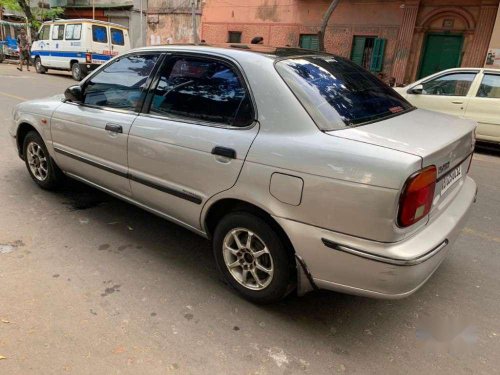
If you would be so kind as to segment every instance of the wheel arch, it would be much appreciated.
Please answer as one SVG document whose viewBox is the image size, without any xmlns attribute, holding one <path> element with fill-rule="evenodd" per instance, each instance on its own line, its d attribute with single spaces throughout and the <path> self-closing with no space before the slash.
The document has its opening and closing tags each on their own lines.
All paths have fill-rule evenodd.
<svg viewBox="0 0 500 375">
<path fill-rule="evenodd" d="M 269 212 L 256 205 L 240 199 L 232 198 L 223 198 L 211 204 L 202 220 L 203 227 L 209 239 L 212 238 L 213 234 L 218 223 L 228 213 L 241 211 L 253 214 L 264 220 L 277 232 L 292 256 L 295 256 L 295 250 L 290 239 L 284 230 Z"/>
<path fill-rule="evenodd" d="M 18 151 L 19 156 L 24 160 L 23 150 L 23 146 L 24 140 L 27 134 L 31 131 L 33 131 L 40 135 L 43 139 L 42 135 L 40 133 L 34 126 L 27 122 L 23 122 L 18 126 L 16 134 L 16 143 Z"/>
</svg>

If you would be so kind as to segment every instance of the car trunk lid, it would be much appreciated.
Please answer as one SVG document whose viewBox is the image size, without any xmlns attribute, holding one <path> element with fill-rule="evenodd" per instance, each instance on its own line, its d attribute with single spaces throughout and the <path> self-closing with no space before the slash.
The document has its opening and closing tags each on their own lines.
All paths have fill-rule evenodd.
<svg viewBox="0 0 500 375">
<path fill-rule="evenodd" d="M 362 126 L 335 131 L 326 132 L 331 135 L 388 148 L 422 157 L 422 168 L 432 165 L 436 165 L 438 181 L 436 185 L 434 207 L 443 198 L 448 195 L 461 184 L 457 182 L 465 178 L 469 161 L 474 148 L 475 139 L 474 134 L 476 125 L 473 121 L 425 110 L 417 109 L 407 113 L 377 122 Z"/>
</svg>

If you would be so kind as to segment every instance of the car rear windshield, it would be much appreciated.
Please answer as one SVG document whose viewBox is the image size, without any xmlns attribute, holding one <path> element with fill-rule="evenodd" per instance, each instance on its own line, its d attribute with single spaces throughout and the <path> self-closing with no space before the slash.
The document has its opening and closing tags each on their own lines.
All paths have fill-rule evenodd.
<svg viewBox="0 0 500 375">
<path fill-rule="evenodd" d="M 350 61 L 340 57 L 326 55 L 322 56 L 314 56 L 300 57 L 278 61 L 275 66 L 278 72 L 321 130 L 327 131 L 362 125 L 400 114 L 413 109 L 409 103 L 391 88 L 372 74 Z"/>
</svg>

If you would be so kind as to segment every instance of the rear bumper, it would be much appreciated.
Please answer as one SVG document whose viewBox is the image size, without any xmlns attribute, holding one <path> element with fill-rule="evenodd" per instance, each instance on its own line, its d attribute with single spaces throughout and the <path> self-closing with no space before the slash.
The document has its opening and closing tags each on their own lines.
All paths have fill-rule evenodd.
<svg viewBox="0 0 500 375">
<path fill-rule="evenodd" d="M 359 295 L 382 298 L 400 298 L 410 295 L 426 282 L 443 261 L 464 225 L 476 196 L 477 186 L 471 178 L 467 177 L 455 198 L 441 215 L 433 220 L 422 230 L 408 239 L 395 243 L 383 243 L 357 238 L 286 219 L 276 218 L 289 236 L 298 255 L 306 265 L 312 279 L 318 288 Z"/>
</svg>

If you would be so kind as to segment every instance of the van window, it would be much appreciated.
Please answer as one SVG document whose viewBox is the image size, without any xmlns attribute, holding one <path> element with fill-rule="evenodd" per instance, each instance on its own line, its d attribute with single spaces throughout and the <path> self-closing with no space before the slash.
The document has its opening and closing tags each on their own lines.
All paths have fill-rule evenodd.
<svg viewBox="0 0 500 375">
<path fill-rule="evenodd" d="M 107 28 L 103 26 L 93 25 L 92 26 L 92 32 L 93 40 L 94 42 L 103 43 L 107 43 L 108 41 Z"/>
<path fill-rule="evenodd" d="M 124 41 L 124 35 L 123 30 L 112 28 L 110 29 L 111 35 L 111 41 L 113 45 L 118 45 L 122 46 L 125 44 Z"/>
<path fill-rule="evenodd" d="M 50 25 L 44 25 L 39 33 L 39 39 L 42 40 L 49 40 L 50 38 Z"/>
<path fill-rule="evenodd" d="M 64 37 L 64 25 L 53 25 L 52 34 L 52 40 L 62 40 Z"/>
<path fill-rule="evenodd" d="M 81 36 L 81 31 L 82 25 L 80 24 L 68 24 L 67 26 L 66 24 L 65 39 L 68 40 L 80 40 Z"/>
</svg>

